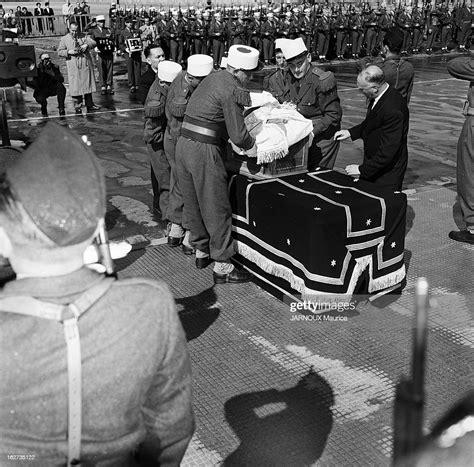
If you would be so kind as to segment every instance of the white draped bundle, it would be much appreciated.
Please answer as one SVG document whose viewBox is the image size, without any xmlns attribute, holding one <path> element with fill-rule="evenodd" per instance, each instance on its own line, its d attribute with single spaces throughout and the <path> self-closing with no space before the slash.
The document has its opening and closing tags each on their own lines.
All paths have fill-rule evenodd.
<svg viewBox="0 0 474 467">
<path fill-rule="evenodd" d="M 249 157 L 257 157 L 257 164 L 269 163 L 287 156 L 289 152 L 289 147 L 312 134 L 313 126 L 311 121 L 303 117 L 296 109 L 295 105 L 290 103 L 279 104 L 273 96 L 265 91 L 261 93 L 250 93 L 252 104 L 251 111 L 245 118 L 246 125 L 250 132 L 256 139 L 256 143 L 257 149 L 256 154 L 249 155 Z"/>
</svg>

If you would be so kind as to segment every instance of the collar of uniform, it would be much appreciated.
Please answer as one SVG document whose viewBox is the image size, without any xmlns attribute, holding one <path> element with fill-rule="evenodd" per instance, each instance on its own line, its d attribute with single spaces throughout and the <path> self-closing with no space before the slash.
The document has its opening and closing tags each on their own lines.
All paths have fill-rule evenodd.
<svg viewBox="0 0 474 467">
<path fill-rule="evenodd" d="M 54 298 L 59 299 L 83 292 L 103 280 L 105 276 L 94 271 L 86 267 L 84 267 L 67 275 L 48 277 L 29 277 L 8 282 L 3 286 L 3 292 L 13 295 L 24 295 L 33 296 L 39 298 Z"/>
</svg>

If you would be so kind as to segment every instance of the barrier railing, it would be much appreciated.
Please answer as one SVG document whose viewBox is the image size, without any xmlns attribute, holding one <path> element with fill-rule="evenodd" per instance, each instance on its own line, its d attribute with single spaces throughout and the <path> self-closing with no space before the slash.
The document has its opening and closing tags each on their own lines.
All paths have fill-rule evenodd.
<svg viewBox="0 0 474 467">
<path fill-rule="evenodd" d="M 16 19 L 13 27 L 18 28 L 19 37 L 36 37 L 59 36 L 65 35 L 68 31 L 68 26 L 70 21 L 75 21 L 78 25 L 80 30 L 85 30 L 93 17 L 92 15 L 77 15 L 73 14 L 68 16 L 62 15 L 40 16 L 22 16 Z"/>
</svg>

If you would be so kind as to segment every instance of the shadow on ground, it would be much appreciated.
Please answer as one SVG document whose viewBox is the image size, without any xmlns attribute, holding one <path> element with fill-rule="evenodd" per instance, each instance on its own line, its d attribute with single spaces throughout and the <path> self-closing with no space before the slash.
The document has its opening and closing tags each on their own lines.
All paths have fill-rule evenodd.
<svg viewBox="0 0 474 467">
<path fill-rule="evenodd" d="M 333 392 L 328 382 L 312 369 L 293 387 L 283 390 L 272 389 L 242 394 L 228 400 L 225 404 L 225 412 L 226 420 L 240 440 L 240 446 L 224 460 L 223 466 L 286 466 L 311 465 L 320 458 L 324 450 L 333 422 L 331 408 L 334 402 Z"/>
</svg>

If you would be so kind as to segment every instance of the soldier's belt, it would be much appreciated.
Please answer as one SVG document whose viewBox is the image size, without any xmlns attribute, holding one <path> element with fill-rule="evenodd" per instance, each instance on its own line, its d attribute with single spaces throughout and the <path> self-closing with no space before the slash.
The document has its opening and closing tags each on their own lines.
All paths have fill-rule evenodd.
<svg viewBox="0 0 474 467">
<path fill-rule="evenodd" d="M 220 125 L 207 122 L 202 122 L 185 115 L 179 134 L 190 139 L 208 144 L 219 145 L 223 143 L 225 133 Z"/>
</svg>

